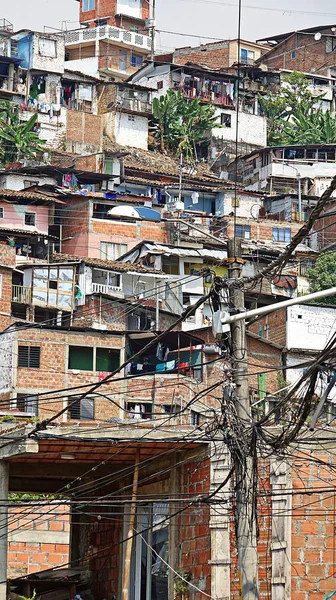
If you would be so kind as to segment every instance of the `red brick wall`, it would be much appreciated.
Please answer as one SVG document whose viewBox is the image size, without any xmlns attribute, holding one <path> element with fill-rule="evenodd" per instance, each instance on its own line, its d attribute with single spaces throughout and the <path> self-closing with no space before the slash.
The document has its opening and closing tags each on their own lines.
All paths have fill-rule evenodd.
<svg viewBox="0 0 336 600">
<path fill-rule="evenodd" d="M 262 337 L 265 339 L 280 345 L 280 346 L 285 347 L 286 345 L 286 310 L 279 310 L 264 316 L 259 319 L 256 322 L 249 326 L 249 331 L 258 335 L 262 331 Z"/>
<path fill-rule="evenodd" d="M 196 586 L 201 588 L 206 594 L 211 594 L 211 583 L 210 574 L 211 568 L 209 562 L 211 558 L 209 519 L 209 507 L 203 504 L 199 504 L 192 507 L 183 512 L 178 518 L 177 534 L 179 543 L 176 545 L 179 549 L 177 563 L 179 568 L 190 573 L 190 582 Z M 198 495 L 205 495 L 209 493 L 210 485 L 210 462 L 208 458 L 204 459 L 200 459 L 188 462 L 181 467 L 181 487 L 185 496 L 193 498 Z M 204 596 L 200 593 L 194 590 L 190 592 L 193 600 L 203 600 Z"/>
<path fill-rule="evenodd" d="M 115 18 L 117 11 L 117 0 L 99 0 L 99 5 L 96 1 L 96 6 L 94 10 L 90 11 L 83 12 L 82 8 L 83 6 L 83 0 L 80 0 L 80 12 L 79 19 L 80 23 L 86 23 L 90 21 L 90 28 L 95 26 L 94 20 L 100 18 L 109 17 L 108 24 L 118 26 L 120 26 L 120 20 Z M 142 19 L 146 20 L 149 16 L 149 3 L 145 0 L 143 0 L 142 5 Z M 133 21 L 128 21 L 126 18 L 123 22 L 123 28 L 127 28 L 127 23 L 133 23 Z"/>
<path fill-rule="evenodd" d="M 54 508 L 47 506 L 43 503 L 40 507 L 21 507 L 9 509 L 9 525 L 8 566 L 8 576 L 13 578 L 48 569 L 67 563 L 69 559 L 69 545 L 67 541 L 69 537 L 69 507 L 65 505 L 60 505 Z M 23 537 L 25 541 L 20 541 L 20 536 Z"/>
<path fill-rule="evenodd" d="M 217 42 L 219 43 L 210 44 L 194 48 L 178 49 L 174 51 L 174 63 L 177 64 L 183 65 L 189 62 L 203 65 L 212 69 L 229 67 L 229 42 Z"/>
<path fill-rule="evenodd" d="M 263 56 L 262 61 L 271 67 L 282 69 L 287 69 L 311 73 L 318 73 L 321 75 L 328 75 L 328 67 L 335 65 L 335 59 L 334 52 L 326 52 L 327 37 L 323 35 L 321 40 L 315 40 L 314 35 L 296 33 Z M 291 54 L 295 51 L 295 55 Z"/>
<path fill-rule="evenodd" d="M 300 223 L 279 222 L 267 219 L 263 220 L 248 219 L 243 217 L 237 217 L 236 223 L 239 225 L 249 225 L 251 229 L 250 239 L 259 240 L 272 241 L 272 228 L 276 227 L 280 229 L 291 228 L 291 236 L 293 237 L 301 227 Z M 226 233 L 226 237 L 230 239 L 234 236 L 234 219 L 229 217 L 224 217 L 228 224 Z"/>
<path fill-rule="evenodd" d="M 273 346 L 251 336 L 247 336 L 248 360 L 249 382 L 249 388 L 258 391 L 258 377 L 257 373 L 265 372 L 266 386 L 266 393 L 273 393 L 279 389 L 278 380 L 278 376 L 279 372 L 276 367 L 282 367 L 281 350 L 273 347 Z"/>
<path fill-rule="evenodd" d="M 313 453 L 313 459 L 305 453 L 296 457 L 294 465 L 292 485 L 294 492 L 292 502 L 292 533 L 292 600 L 308 600 L 313 597 L 317 600 L 321 600 L 336 588 L 334 579 L 336 566 L 335 543 L 335 522 L 336 506 L 334 486 L 334 474 L 332 466 L 325 466 L 334 464 L 334 452 L 320 452 Z M 303 493 L 312 490 L 311 494 Z"/>
<path fill-rule="evenodd" d="M 100 115 L 95 115 L 73 110 L 67 110 L 66 138 L 67 142 L 83 143 L 92 146 L 102 147 L 102 124 Z"/>
</svg>

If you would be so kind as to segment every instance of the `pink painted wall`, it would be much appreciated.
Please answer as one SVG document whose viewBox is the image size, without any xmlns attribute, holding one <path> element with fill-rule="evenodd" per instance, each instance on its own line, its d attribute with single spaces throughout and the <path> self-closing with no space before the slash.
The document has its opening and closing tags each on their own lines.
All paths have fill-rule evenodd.
<svg viewBox="0 0 336 600">
<path fill-rule="evenodd" d="M 23 229 L 27 231 L 37 231 L 41 233 L 48 234 L 49 214 L 49 210 L 48 206 L 26 205 L 8 204 L 10 203 L 0 202 L 0 208 L 3 208 L 4 217 L 0 219 L 0 226 L 13 227 L 13 229 Z M 31 226 L 25 225 L 25 212 L 34 213 L 36 214 L 36 219 L 35 226 Z"/>
</svg>

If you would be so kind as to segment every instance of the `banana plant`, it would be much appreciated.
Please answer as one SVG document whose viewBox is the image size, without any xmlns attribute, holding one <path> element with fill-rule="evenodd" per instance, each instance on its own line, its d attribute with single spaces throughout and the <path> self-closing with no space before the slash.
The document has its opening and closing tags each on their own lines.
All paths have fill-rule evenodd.
<svg viewBox="0 0 336 600">
<path fill-rule="evenodd" d="M 0 161 L 4 164 L 18 161 L 24 158 L 30 158 L 35 157 L 37 152 L 43 152 L 45 148 L 45 142 L 40 140 L 38 135 L 34 130 L 35 125 L 38 117 L 37 113 L 32 115 L 27 122 L 20 121 L 20 115 L 18 106 L 13 103 L 4 101 L 0 103 Z"/>
</svg>

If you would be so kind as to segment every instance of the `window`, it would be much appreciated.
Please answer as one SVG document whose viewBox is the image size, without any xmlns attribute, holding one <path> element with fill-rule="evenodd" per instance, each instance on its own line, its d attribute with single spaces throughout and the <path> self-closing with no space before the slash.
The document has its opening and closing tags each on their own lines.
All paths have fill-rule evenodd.
<svg viewBox="0 0 336 600">
<path fill-rule="evenodd" d="M 336 47 L 336 39 L 333 37 L 329 38 L 328 38 L 326 42 L 326 53 L 329 53 L 335 51 Z"/>
<path fill-rule="evenodd" d="M 241 49 L 241 55 L 240 59 L 242 63 L 249 64 L 255 60 L 255 52 L 253 51 L 242 48 Z"/>
<path fill-rule="evenodd" d="M 47 57 L 54 58 L 57 56 L 56 47 L 56 40 L 51 39 L 47 38 L 39 38 L 38 42 L 39 54 L 42 56 Z"/>
<path fill-rule="evenodd" d="M 233 196 L 231 200 L 231 206 L 234 207 L 239 207 L 240 205 L 240 198 L 237 196 Z"/>
<path fill-rule="evenodd" d="M 107 372 L 112 372 L 120 366 L 120 351 L 115 349 L 103 348 L 96 348 L 96 371 Z"/>
<path fill-rule="evenodd" d="M 4 208 L 2 207 L 0 207 L 0 218 L 3 219 L 4 217 Z"/>
<path fill-rule="evenodd" d="M 23 181 L 24 189 L 29 188 L 33 186 L 36 186 L 37 185 L 36 181 L 29 180 L 25 180 Z"/>
<path fill-rule="evenodd" d="M 26 212 L 25 215 L 24 224 L 30 226 L 35 226 L 36 224 L 36 213 Z"/>
<path fill-rule="evenodd" d="M 18 346 L 18 367 L 29 368 L 40 368 L 40 347 L 32 346 Z"/>
<path fill-rule="evenodd" d="M 296 53 L 297 52 L 293 51 L 291 53 L 291 59 L 295 59 L 296 57 Z"/>
<path fill-rule="evenodd" d="M 290 242 L 291 238 L 291 232 L 290 228 L 283 228 L 273 227 L 272 230 L 272 241 L 279 242 Z"/>
<path fill-rule="evenodd" d="M 235 227 L 235 236 L 239 238 L 248 239 L 252 238 L 251 237 L 251 227 L 248 225 L 243 225 L 237 224 Z"/>
<path fill-rule="evenodd" d="M 35 395 L 17 394 L 17 409 L 21 412 L 27 413 L 33 416 L 38 416 L 38 397 Z"/>
<path fill-rule="evenodd" d="M 74 267 L 54 266 L 56 267 L 35 267 L 33 270 L 33 303 L 36 305 L 49 306 L 55 308 L 59 308 L 63 310 L 71 310 L 73 305 L 74 289 Z"/>
<path fill-rule="evenodd" d="M 132 26 L 131 24 L 129 30 L 136 33 L 139 33 L 139 27 L 136 25 L 132 24 Z"/>
<path fill-rule="evenodd" d="M 305 258 L 300 258 L 299 267 L 299 272 L 300 276 L 305 276 L 306 274 L 307 269 L 312 268 L 314 267 L 315 261 L 311 259 Z"/>
<path fill-rule="evenodd" d="M 142 56 L 137 54 L 132 53 L 131 58 L 131 66 L 134 67 L 138 67 L 142 66 L 143 60 Z"/>
<path fill-rule="evenodd" d="M 163 80 L 159 81 L 157 83 L 157 89 L 159 90 L 163 89 Z"/>
<path fill-rule="evenodd" d="M 104 173 L 107 174 L 112 175 L 113 173 L 113 159 L 111 158 L 105 158 L 104 165 Z"/>
<path fill-rule="evenodd" d="M 195 411 L 191 410 L 190 416 L 191 424 L 191 425 L 196 426 L 198 426 L 200 423 L 200 414 Z"/>
<path fill-rule="evenodd" d="M 128 121 L 134 122 L 135 120 L 135 119 L 134 115 L 128 115 Z"/>
<path fill-rule="evenodd" d="M 106 242 L 101 242 L 100 247 L 100 259 L 115 260 L 127 252 L 127 244 L 122 244 Z"/>
<path fill-rule="evenodd" d="M 139 400 L 139 402 L 126 402 L 126 418 L 141 419 L 151 419 L 152 417 L 153 408 L 151 403 L 144 403 Z"/>
<path fill-rule="evenodd" d="M 68 369 L 80 370 L 93 371 L 93 348 L 86 347 L 80 346 L 69 346 Z"/>
<path fill-rule="evenodd" d="M 95 0 L 83 0 L 82 3 L 82 10 L 83 12 L 87 12 L 93 10 L 94 10 L 95 6 Z"/>
<path fill-rule="evenodd" d="M 227 127 L 227 128 L 231 128 L 232 118 L 230 114 L 226 114 L 224 113 L 222 114 L 221 115 L 221 125 Z"/>
<path fill-rule="evenodd" d="M 75 420 L 94 420 L 94 400 L 88 397 L 84 398 L 80 398 L 70 397 L 68 400 L 68 418 Z"/>
</svg>

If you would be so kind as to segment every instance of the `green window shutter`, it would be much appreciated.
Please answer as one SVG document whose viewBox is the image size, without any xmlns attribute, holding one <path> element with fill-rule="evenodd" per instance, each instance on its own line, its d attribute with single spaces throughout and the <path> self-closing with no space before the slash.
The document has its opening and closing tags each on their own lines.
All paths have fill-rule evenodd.
<svg viewBox="0 0 336 600">
<path fill-rule="evenodd" d="M 118 368 L 120 364 L 120 352 L 117 350 L 105 348 L 96 348 L 96 371 L 111 372 Z"/>
<path fill-rule="evenodd" d="M 89 371 L 93 371 L 93 348 L 89 348 L 73 346 L 69 346 L 69 362 L 68 360 L 69 369 L 84 370 Z"/>
<path fill-rule="evenodd" d="M 266 394 L 266 374 L 264 373 L 259 373 L 258 376 L 258 385 L 259 399 L 262 400 L 265 398 Z"/>
</svg>

